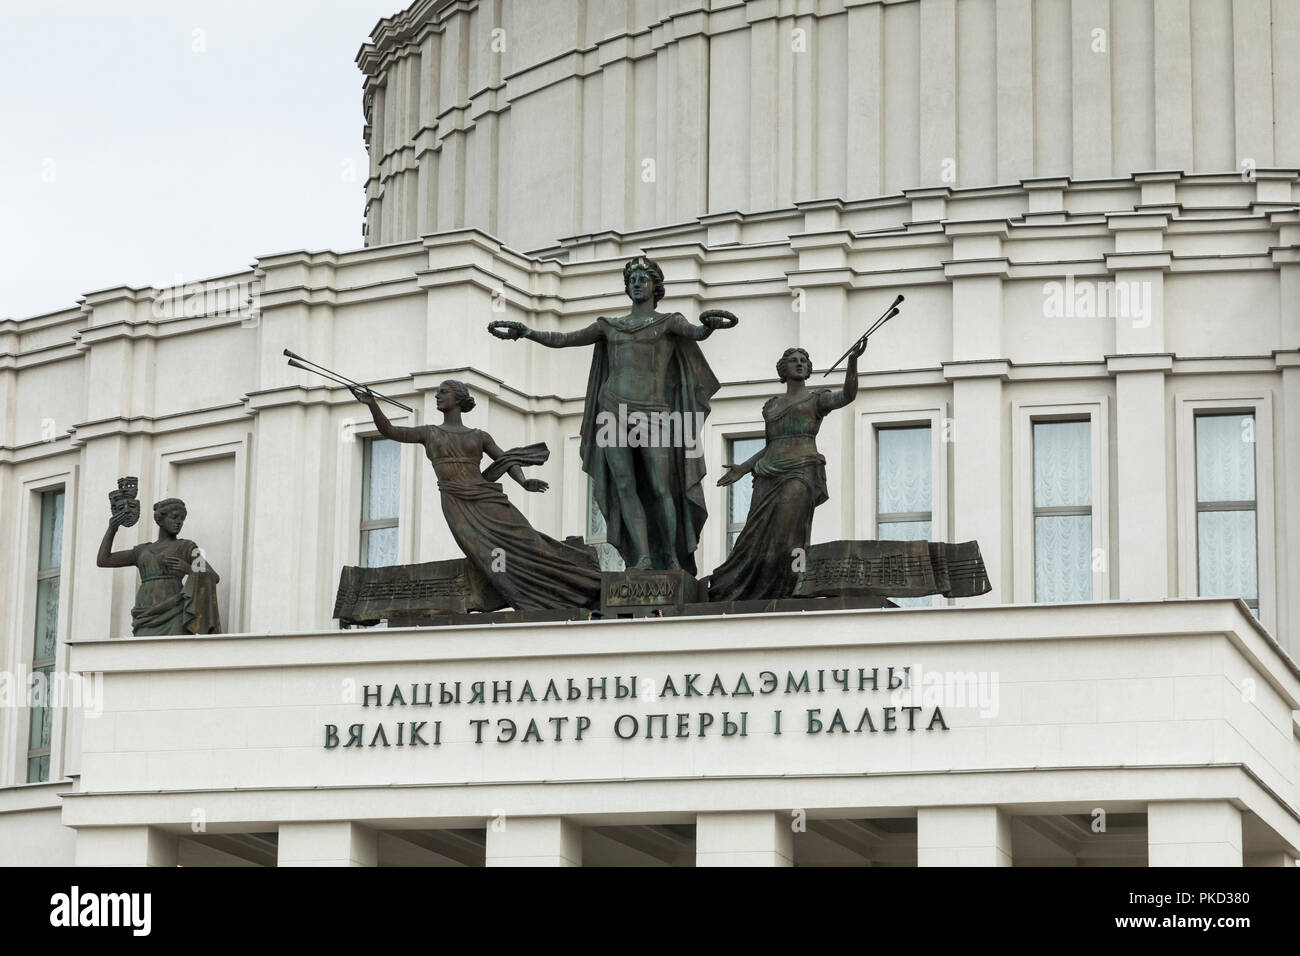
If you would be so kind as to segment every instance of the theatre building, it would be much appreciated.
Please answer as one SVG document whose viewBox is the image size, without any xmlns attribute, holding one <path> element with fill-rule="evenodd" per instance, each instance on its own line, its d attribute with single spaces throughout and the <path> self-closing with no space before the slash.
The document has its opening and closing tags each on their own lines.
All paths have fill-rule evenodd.
<svg viewBox="0 0 1300 956">
<path fill-rule="evenodd" d="M 175 287 L 100 289 L 56 313 L 0 321 L 0 864 L 177 865 L 1293 865 L 1300 856 L 1300 119 L 1300 20 L 1291 2 L 1043 0 L 421 0 L 377 24 L 358 55 L 370 162 L 358 248 L 265 255 L 246 272 Z M 644 254 L 664 271 L 667 311 L 731 310 L 741 322 L 700 344 L 720 384 L 702 436 L 708 513 L 696 559 L 703 576 L 723 562 L 746 518 L 749 487 L 715 480 L 763 444 L 763 403 L 782 390 L 773 366 L 789 345 L 808 349 L 820 386 L 824 371 L 901 292 L 904 311 L 872 337 L 860 364 L 860 395 L 821 428 L 830 499 L 816 510 L 812 539 L 978 541 L 993 590 L 977 598 L 912 598 L 886 608 L 343 629 L 332 615 L 341 569 L 456 559 L 433 471 L 418 447 L 383 440 L 348 389 L 286 365 L 286 347 L 410 405 L 395 424 L 437 423 L 436 387 L 463 380 L 477 404 L 465 417 L 507 449 L 545 441 L 547 493 L 506 492 L 537 530 L 602 545 L 604 529 L 577 452 L 590 352 L 495 339 L 485 329 L 495 319 L 566 332 L 627 311 L 622 266 Z M 115 549 L 154 540 L 153 502 L 184 499 L 185 530 L 217 573 L 221 635 L 132 636 L 138 572 L 95 564 L 120 477 L 138 477 L 141 521 L 117 532 Z"/>
</svg>

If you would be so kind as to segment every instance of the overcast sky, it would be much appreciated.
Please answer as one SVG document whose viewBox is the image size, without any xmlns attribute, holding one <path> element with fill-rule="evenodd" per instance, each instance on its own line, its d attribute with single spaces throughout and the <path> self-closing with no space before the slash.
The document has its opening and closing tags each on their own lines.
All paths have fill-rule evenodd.
<svg viewBox="0 0 1300 956">
<path fill-rule="evenodd" d="M 243 270 L 259 255 L 297 249 L 349 249 L 361 246 L 365 173 L 361 80 L 354 56 L 378 20 L 404 7 L 402 0 L 0 0 L 0 317 L 25 317 L 70 307 L 85 292 L 121 285 L 174 284 Z"/>
</svg>

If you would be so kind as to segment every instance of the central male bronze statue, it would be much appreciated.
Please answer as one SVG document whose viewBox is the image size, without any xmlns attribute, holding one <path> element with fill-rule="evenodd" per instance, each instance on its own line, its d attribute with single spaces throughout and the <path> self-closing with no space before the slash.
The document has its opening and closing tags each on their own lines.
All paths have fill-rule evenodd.
<svg viewBox="0 0 1300 956">
<path fill-rule="evenodd" d="M 591 477 L 593 496 L 607 523 L 607 541 L 619 551 L 629 570 L 680 569 L 696 574 L 695 553 L 707 513 L 702 483 L 705 472 L 700 432 L 719 384 L 696 344 L 717 329 L 731 328 L 739 321 L 730 313 L 712 309 L 701 314 L 701 325 L 691 325 L 681 313 L 661 313 L 655 310 L 665 293 L 663 273 L 651 259 L 628 261 L 623 271 L 626 293 L 633 304 L 627 316 L 601 317 L 585 328 L 568 333 L 536 331 L 516 321 L 491 322 L 488 330 L 502 339 L 528 338 L 550 348 L 594 345 L 581 428 L 581 454 L 584 471 Z M 656 441 L 656 428 L 668 430 L 667 441 Z"/>
</svg>

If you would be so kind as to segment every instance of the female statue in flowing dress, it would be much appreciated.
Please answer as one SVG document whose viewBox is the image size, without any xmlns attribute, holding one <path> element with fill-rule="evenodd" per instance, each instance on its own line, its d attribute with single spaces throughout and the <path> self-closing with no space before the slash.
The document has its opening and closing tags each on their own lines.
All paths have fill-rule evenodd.
<svg viewBox="0 0 1300 956">
<path fill-rule="evenodd" d="M 154 504 L 154 518 L 159 528 L 158 540 L 118 552 L 110 551 L 118 527 L 133 522 L 127 511 L 114 511 L 97 556 L 98 567 L 138 567 L 141 579 L 132 613 L 134 635 L 143 636 L 221 633 L 221 625 L 216 596 L 219 575 L 207 563 L 196 543 L 178 536 L 187 515 L 185 503 L 177 498 L 168 498 Z"/>
<path fill-rule="evenodd" d="M 849 354 L 843 390 L 805 387 L 813 369 L 807 352 L 799 348 L 787 349 L 776 366 L 779 379 L 786 384 L 786 394 L 771 398 L 764 406 L 765 446 L 747 461 L 730 465 L 717 485 L 728 486 L 747 474 L 753 473 L 753 490 L 747 518 L 729 557 L 708 579 L 710 602 L 788 598 L 793 595 L 797 577 L 794 567 L 798 549 L 809 548 L 814 509 L 828 499 L 824 457 L 818 453 L 815 439 L 825 414 L 852 403 L 858 392 L 857 361 L 867 345 L 864 340 Z"/>
<path fill-rule="evenodd" d="M 392 425 L 379 407 L 377 399 L 365 389 L 352 388 L 353 396 L 368 406 L 380 434 L 396 441 L 423 445 L 437 477 L 443 512 L 457 545 L 504 599 L 519 610 L 594 606 L 599 601 L 601 586 L 600 568 L 591 552 L 553 539 L 533 529 L 524 516 L 512 505 L 499 484 L 479 471 L 484 453 L 494 460 L 487 474 L 506 473 L 528 492 L 546 492 L 549 484 L 539 479 L 523 477 L 522 464 L 538 464 L 546 458 L 544 445 L 503 451 L 486 432 L 461 425 L 461 415 L 474 407 L 474 400 L 462 382 L 448 379 L 437 390 L 437 407 L 444 415 L 443 425 L 409 427 Z"/>
</svg>

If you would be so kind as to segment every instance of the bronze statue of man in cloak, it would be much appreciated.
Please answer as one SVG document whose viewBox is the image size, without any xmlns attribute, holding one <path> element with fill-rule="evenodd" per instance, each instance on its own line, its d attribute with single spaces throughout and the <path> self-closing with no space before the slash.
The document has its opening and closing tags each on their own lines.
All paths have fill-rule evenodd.
<svg viewBox="0 0 1300 956">
<path fill-rule="evenodd" d="M 737 317 L 717 309 L 703 312 L 697 327 L 680 313 L 658 313 L 657 306 L 665 291 L 662 270 L 651 260 L 642 258 L 629 261 L 624 268 L 625 290 L 633 306 L 627 316 L 601 317 L 582 330 L 564 333 L 535 331 L 518 322 L 496 321 L 488 327 L 493 334 L 506 339 L 529 338 L 551 348 L 594 345 L 581 432 L 582 469 L 591 477 L 594 498 L 606 520 L 608 542 L 618 550 L 629 569 L 681 569 L 696 574 L 694 554 L 707 514 L 702 483 L 705 472 L 701 431 L 712 395 L 720 388 L 697 343 L 719 329 L 734 327 Z"/>
</svg>

